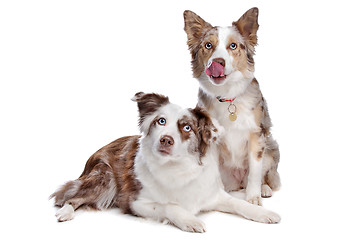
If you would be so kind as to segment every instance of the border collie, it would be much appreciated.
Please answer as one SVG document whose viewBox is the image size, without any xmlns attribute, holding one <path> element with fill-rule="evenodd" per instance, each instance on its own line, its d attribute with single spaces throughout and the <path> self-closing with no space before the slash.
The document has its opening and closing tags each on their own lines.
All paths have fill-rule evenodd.
<svg viewBox="0 0 360 240">
<path fill-rule="evenodd" d="M 176 105 L 169 102 L 168 98 L 162 95 L 154 94 L 145 94 L 141 92 L 135 95 L 133 99 L 138 105 L 141 135 L 124 137 L 114 141 L 94 153 L 86 163 L 84 171 L 78 179 L 67 183 L 50 196 L 55 198 L 55 205 L 61 207 L 56 214 L 58 221 L 66 221 L 74 218 L 74 211 L 80 207 L 87 206 L 97 209 L 104 209 L 112 207 L 118 207 L 125 213 L 161 221 L 166 221 L 185 231 L 194 232 L 205 232 L 204 223 L 196 216 L 199 212 L 215 210 L 237 214 L 254 221 L 266 223 L 278 223 L 281 219 L 277 214 L 243 200 L 235 198 L 225 192 L 218 167 L 217 149 L 216 144 L 221 129 L 212 122 L 206 111 L 198 107 L 194 109 L 183 109 Z"/>
<path fill-rule="evenodd" d="M 268 112 L 267 105 L 260 90 L 258 81 L 254 78 L 254 48 L 257 44 L 258 16 L 258 8 L 252 8 L 230 26 L 226 27 L 214 27 L 193 12 L 186 10 L 184 14 L 185 29 L 188 39 L 187 43 L 192 57 L 192 65 L 193 75 L 200 83 L 198 99 L 198 105 L 204 107 L 210 114 L 212 118 L 216 119 L 225 130 L 224 137 L 218 140 L 221 177 L 227 192 L 246 189 L 246 200 L 251 203 L 261 205 L 261 197 L 272 197 L 272 190 L 278 190 L 280 186 L 280 179 L 277 169 L 280 156 L 277 142 L 273 138 L 270 132 L 271 122 Z"/>
</svg>

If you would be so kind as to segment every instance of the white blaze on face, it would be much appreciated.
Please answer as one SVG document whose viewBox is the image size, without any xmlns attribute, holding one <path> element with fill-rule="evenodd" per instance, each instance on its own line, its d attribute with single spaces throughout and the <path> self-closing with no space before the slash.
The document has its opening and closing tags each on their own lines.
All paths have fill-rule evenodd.
<svg viewBox="0 0 360 240">
<path fill-rule="evenodd" d="M 150 134 L 147 138 L 149 139 L 148 143 L 152 145 L 151 149 L 154 155 L 162 155 L 159 151 L 160 143 L 160 139 L 164 136 L 170 136 L 173 140 L 173 144 L 171 147 L 171 153 L 167 156 L 162 156 L 163 160 L 164 159 L 170 158 L 174 160 L 189 155 L 189 152 L 188 152 L 190 141 L 182 141 L 180 131 L 179 133 L 178 121 L 185 116 L 190 117 L 190 113 L 187 109 L 183 109 L 177 105 L 173 104 L 168 104 L 158 109 L 158 111 L 151 116 L 148 117 L 148 123 L 150 123 Z M 166 123 L 164 125 L 160 125 L 156 120 L 154 123 L 154 119 L 159 119 L 161 118 L 165 119 Z"/>
<path fill-rule="evenodd" d="M 253 71 L 247 68 L 247 64 L 246 51 L 244 50 L 245 42 L 238 30 L 233 25 L 228 27 L 217 27 L 217 44 L 214 51 L 207 62 L 208 66 L 211 66 L 212 62 L 221 60 L 226 63 L 223 72 L 226 79 L 218 80 L 209 76 L 206 72 L 207 68 L 205 68 L 205 76 L 207 81 L 200 81 L 204 90 L 211 93 L 215 93 L 217 95 L 231 97 L 235 97 L 244 91 L 253 78 Z M 236 44 L 235 50 L 230 48 L 230 47 L 232 43 Z"/>
<path fill-rule="evenodd" d="M 210 58 L 208 62 L 208 66 L 209 65 L 213 62 L 213 60 L 217 58 L 221 58 L 225 60 L 225 75 L 226 75 L 230 74 L 233 70 L 232 65 L 233 59 L 231 55 L 229 53 L 227 49 L 229 44 L 228 41 L 229 37 L 232 33 L 233 29 L 230 27 L 219 27 L 217 28 L 218 32 L 218 44 L 214 52 Z"/>
</svg>

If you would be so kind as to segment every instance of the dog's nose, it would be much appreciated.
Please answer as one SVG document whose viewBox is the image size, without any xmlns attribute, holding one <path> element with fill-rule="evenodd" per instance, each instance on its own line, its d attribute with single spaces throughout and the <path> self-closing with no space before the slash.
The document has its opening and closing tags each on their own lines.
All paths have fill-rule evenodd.
<svg viewBox="0 0 360 240">
<path fill-rule="evenodd" d="M 170 136 L 166 135 L 164 136 L 160 139 L 160 143 L 162 146 L 169 147 L 173 145 L 174 143 L 174 139 Z"/>
<path fill-rule="evenodd" d="M 218 63 L 224 67 L 225 67 L 225 59 L 221 58 L 216 58 L 212 60 L 214 61 L 212 62 L 217 62 Z"/>
</svg>

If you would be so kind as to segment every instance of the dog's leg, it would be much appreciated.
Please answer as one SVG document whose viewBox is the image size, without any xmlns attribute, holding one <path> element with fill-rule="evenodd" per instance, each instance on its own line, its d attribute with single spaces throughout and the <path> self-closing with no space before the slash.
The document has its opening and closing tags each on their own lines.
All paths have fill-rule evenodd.
<svg viewBox="0 0 360 240">
<path fill-rule="evenodd" d="M 246 190 L 246 200 L 251 203 L 257 205 L 262 205 L 261 200 L 261 196 L 262 174 L 262 167 L 264 148 L 262 143 L 264 142 L 263 136 L 260 135 L 260 133 L 250 133 L 249 148 L 249 169 L 248 182 Z"/>
<path fill-rule="evenodd" d="M 75 210 L 81 206 L 84 202 L 86 202 L 84 198 L 72 198 L 74 199 L 69 199 L 69 200 L 65 202 L 64 206 L 58 210 L 55 216 L 59 222 L 68 221 L 73 219 L 75 215 Z"/>
<path fill-rule="evenodd" d="M 205 226 L 203 222 L 195 216 L 188 211 L 178 205 L 174 204 L 162 204 L 151 201 L 144 199 L 140 199 L 142 200 L 137 200 L 132 203 L 132 208 L 134 212 L 140 216 L 154 219 L 160 221 L 167 220 L 174 225 L 184 231 L 201 233 L 205 232 Z"/>
<path fill-rule="evenodd" d="M 62 208 L 58 210 L 55 216 L 60 222 L 65 221 L 72 220 L 75 215 L 74 211 L 83 205 L 93 206 L 96 208 L 102 208 L 103 205 L 105 209 L 110 206 L 113 200 L 114 196 L 115 188 L 114 184 L 112 180 L 113 176 L 110 170 L 110 167 L 102 163 L 98 163 L 94 168 L 89 174 L 85 175 L 76 181 L 78 182 L 75 192 L 72 188 L 64 188 L 65 196 L 71 194 L 71 198 L 66 200 Z"/>
<path fill-rule="evenodd" d="M 280 189 L 281 183 L 279 173 L 278 174 L 277 170 L 275 166 L 274 168 L 270 169 L 268 173 L 267 173 L 265 177 L 265 181 L 267 184 L 272 190 L 272 191 L 276 191 Z"/>
<path fill-rule="evenodd" d="M 58 210 L 55 215 L 57 219 L 59 222 L 68 221 L 73 219 L 75 215 L 74 211 L 75 211 L 73 207 L 69 204 L 65 203 L 63 207 Z"/>
<path fill-rule="evenodd" d="M 241 189 L 237 191 L 233 191 L 229 192 L 230 195 L 236 198 L 244 200 L 246 199 L 246 191 L 245 189 Z"/>
<path fill-rule="evenodd" d="M 273 191 L 274 191 L 278 190 L 281 184 L 279 175 L 277 171 L 277 167 L 279 160 L 279 150 L 278 150 L 276 142 L 271 144 L 270 145 L 267 143 L 266 149 L 263 155 L 263 165 L 266 166 L 263 170 L 262 176 L 263 176 L 261 194 L 263 198 L 270 197 L 273 195 Z M 267 142 L 271 142 L 271 139 L 267 139 L 266 138 Z M 272 148 L 274 149 L 268 149 L 270 148 L 268 147 Z"/>
<path fill-rule="evenodd" d="M 261 187 L 261 195 L 263 198 L 267 198 L 272 196 L 272 190 L 267 184 L 263 184 Z M 246 190 L 244 189 L 240 189 L 242 190 L 234 191 L 229 192 L 230 195 L 236 198 L 241 199 L 246 199 Z"/>
<path fill-rule="evenodd" d="M 213 210 L 230 213 L 236 214 L 244 217 L 244 218 L 258 222 L 267 223 L 278 223 L 281 219 L 279 215 L 260 206 L 254 205 L 244 200 L 233 197 L 229 194 L 223 191 L 219 195 L 217 203 Z"/>
</svg>

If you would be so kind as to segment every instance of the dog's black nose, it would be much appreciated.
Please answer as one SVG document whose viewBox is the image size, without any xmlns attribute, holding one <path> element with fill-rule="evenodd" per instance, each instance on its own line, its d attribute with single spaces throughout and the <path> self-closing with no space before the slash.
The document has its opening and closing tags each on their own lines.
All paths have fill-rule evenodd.
<svg viewBox="0 0 360 240">
<path fill-rule="evenodd" d="M 160 144 L 163 146 L 169 147 L 173 145 L 174 143 L 174 139 L 170 136 L 167 135 L 163 136 L 160 140 Z"/>
<path fill-rule="evenodd" d="M 221 58 L 216 58 L 212 60 L 214 61 L 212 62 L 217 62 L 218 63 L 224 67 L 225 67 L 225 59 Z"/>
</svg>

